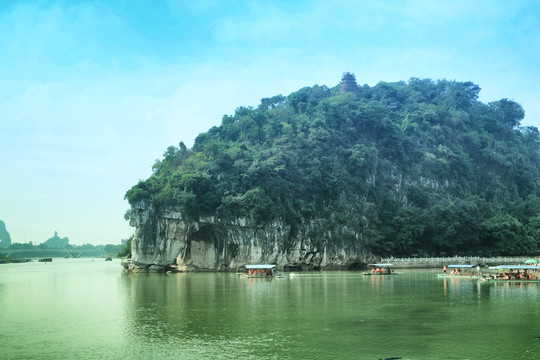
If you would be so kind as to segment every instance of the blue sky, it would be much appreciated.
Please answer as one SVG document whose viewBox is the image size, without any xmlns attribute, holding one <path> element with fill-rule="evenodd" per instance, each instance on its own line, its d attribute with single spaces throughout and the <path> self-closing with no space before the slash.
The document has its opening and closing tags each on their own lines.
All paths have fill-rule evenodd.
<svg viewBox="0 0 540 360">
<path fill-rule="evenodd" d="M 177 145 L 182 140 L 189 148 L 198 134 L 220 124 L 223 115 L 233 113 L 238 106 L 257 106 L 261 98 L 288 94 L 305 86 L 320 85 L 337 86 L 344 71 L 354 72 L 359 83 L 373 86 L 380 81 L 407 81 L 410 77 L 471 81 L 481 86 L 480 100 L 486 102 L 507 98 L 519 102 L 527 113 L 522 125 L 540 126 L 540 78 L 538 64 L 540 57 L 540 1 L 460 1 L 324 1 L 320 0 L 276 1 L 135 1 L 3 1 L 0 5 L 0 219 L 4 221 L 13 241 L 41 243 L 58 231 L 60 237 L 68 236 L 72 245 L 118 243 L 134 232 L 122 218 L 129 205 L 123 199 L 126 189 L 151 175 L 151 167 L 169 145 Z"/>
</svg>

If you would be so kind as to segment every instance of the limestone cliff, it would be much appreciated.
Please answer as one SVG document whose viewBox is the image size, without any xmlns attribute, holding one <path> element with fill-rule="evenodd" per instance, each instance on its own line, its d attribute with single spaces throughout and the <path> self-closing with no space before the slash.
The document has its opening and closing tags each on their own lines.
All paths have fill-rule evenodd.
<svg viewBox="0 0 540 360">
<path fill-rule="evenodd" d="M 169 269 L 176 269 L 180 271 L 234 271 L 246 264 L 253 263 L 264 263 L 275 264 L 281 269 L 348 269 L 361 266 L 371 260 L 370 253 L 362 246 L 362 236 L 344 228 L 331 231 L 324 228 L 325 222 L 312 221 L 304 225 L 291 238 L 289 226 L 279 221 L 262 225 L 255 223 L 248 219 L 237 219 L 233 221 L 227 221 L 214 217 L 200 217 L 198 221 L 189 220 L 180 212 L 173 208 L 158 212 L 151 201 L 142 201 L 132 206 L 130 224 L 136 228 L 132 244 L 132 255 L 131 262 L 124 265 L 127 271 L 165 271 Z M 338 241 L 341 237 L 350 239 L 354 237 L 355 241 Z"/>
</svg>

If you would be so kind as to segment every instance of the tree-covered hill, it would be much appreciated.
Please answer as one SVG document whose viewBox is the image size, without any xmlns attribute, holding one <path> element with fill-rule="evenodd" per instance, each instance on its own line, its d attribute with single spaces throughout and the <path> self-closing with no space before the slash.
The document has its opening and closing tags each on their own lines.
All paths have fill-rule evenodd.
<svg viewBox="0 0 540 360">
<path fill-rule="evenodd" d="M 406 255 L 422 252 L 432 255 L 474 253 L 509 255 L 535 253 L 540 239 L 540 136 L 537 128 L 519 126 L 525 112 L 517 102 L 505 99 L 485 104 L 477 100 L 481 88 L 473 83 L 412 78 L 408 82 L 380 83 L 373 87 L 359 86 L 357 94 L 341 93 L 339 87 L 314 86 L 301 89 L 285 97 L 280 95 L 263 99 L 257 108 L 239 107 L 233 116 L 224 116 L 221 125 L 199 135 L 190 150 L 181 142 L 178 147 L 168 147 L 163 158 L 154 164 L 152 177 L 127 190 L 126 198 L 132 205 L 144 199 L 151 199 L 158 210 L 174 206 L 194 220 L 203 215 L 214 215 L 223 218 L 250 217 L 262 224 L 279 219 L 290 225 L 291 237 L 300 224 L 315 220 L 327 221 L 327 228 L 345 226 L 363 237 L 373 253 L 381 255 Z"/>
</svg>

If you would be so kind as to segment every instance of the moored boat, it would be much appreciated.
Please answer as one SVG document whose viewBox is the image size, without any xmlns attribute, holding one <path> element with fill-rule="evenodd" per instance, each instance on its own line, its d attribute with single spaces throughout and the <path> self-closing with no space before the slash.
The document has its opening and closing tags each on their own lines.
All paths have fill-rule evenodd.
<svg viewBox="0 0 540 360">
<path fill-rule="evenodd" d="M 368 267 L 371 267 L 371 271 L 362 273 L 364 275 L 372 276 L 387 275 L 396 275 L 399 273 L 393 272 L 395 271 L 391 268 L 395 265 L 387 263 L 386 263 L 379 263 L 375 264 L 368 264 Z"/>
<path fill-rule="evenodd" d="M 249 264 L 245 266 L 247 273 L 237 273 L 237 277 L 250 278 L 273 278 L 282 277 L 280 273 L 275 269 L 275 265 L 267 264 L 255 264 L 251 265 Z"/>
<path fill-rule="evenodd" d="M 501 265 L 497 266 L 493 266 L 488 268 L 493 272 L 485 276 L 487 280 L 494 282 L 514 282 L 518 283 L 525 282 L 540 282 L 540 266 L 536 265 Z"/>
<path fill-rule="evenodd" d="M 436 274 L 437 277 L 446 278 L 458 278 L 475 279 L 479 279 L 483 277 L 480 273 L 480 269 L 479 266 L 471 265 L 456 264 L 452 264 L 444 267 L 446 272 L 442 274 Z"/>
</svg>

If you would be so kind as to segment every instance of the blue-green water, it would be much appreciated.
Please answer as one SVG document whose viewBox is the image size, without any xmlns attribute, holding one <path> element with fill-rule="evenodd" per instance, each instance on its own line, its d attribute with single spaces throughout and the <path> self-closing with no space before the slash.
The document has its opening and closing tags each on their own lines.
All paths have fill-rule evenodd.
<svg viewBox="0 0 540 360">
<path fill-rule="evenodd" d="M 540 359 L 540 284 L 493 284 L 461 279 L 437 279 L 435 270 L 409 270 L 395 276 L 368 277 L 356 272 L 289 273 L 280 279 L 246 279 L 227 273 L 153 274 L 122 274 L 119 261 L 106 262 L 102 259 L 54 259 L 52 263 L 0 264 L 0 359 L 332 359 L 375 359 L 400 356 L 407 359 Z"/>
</svg>

